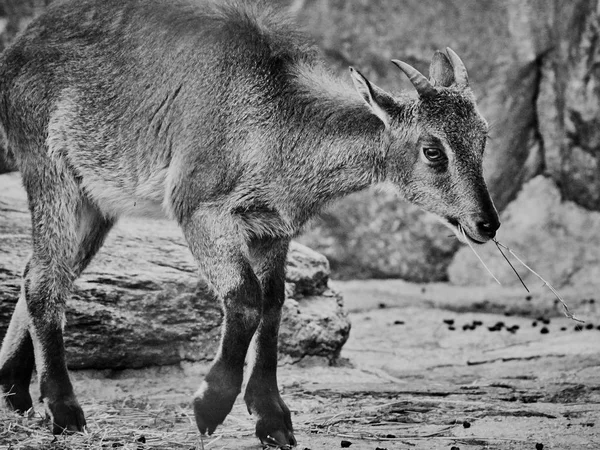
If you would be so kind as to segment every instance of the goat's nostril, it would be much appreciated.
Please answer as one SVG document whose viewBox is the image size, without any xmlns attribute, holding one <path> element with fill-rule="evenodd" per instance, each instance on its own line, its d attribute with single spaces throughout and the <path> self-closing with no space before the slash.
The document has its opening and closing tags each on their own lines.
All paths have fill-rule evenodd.
<svg viewBox="0 0 600 450">
<path fill-rule="evenodd" d="M 478 229 L 480 233 L 489 237 L 492 238 L 494 237 L 498 228 L 499 227 L 494 224 L 489 222 L 482 221 L 477 224 Z"/>
</svg>

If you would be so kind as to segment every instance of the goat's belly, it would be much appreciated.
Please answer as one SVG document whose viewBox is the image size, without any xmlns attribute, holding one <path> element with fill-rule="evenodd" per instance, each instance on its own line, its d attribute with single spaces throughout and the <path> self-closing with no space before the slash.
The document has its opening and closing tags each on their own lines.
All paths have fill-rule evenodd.
<svg viewBox="0 0 600 450">
<path fill-rule="evenodd" d="M 124 179 L 101 179 L 94 175 L 84 177 L 82 184 L 88 196 L 104 214 L 111 217 L 130 216 L 139 217 L 162 218 L 170 217 L 164 205 L 164 173 L 161 173 L 133 186 L 131 182 L 127 183 Z"/>
</svg>

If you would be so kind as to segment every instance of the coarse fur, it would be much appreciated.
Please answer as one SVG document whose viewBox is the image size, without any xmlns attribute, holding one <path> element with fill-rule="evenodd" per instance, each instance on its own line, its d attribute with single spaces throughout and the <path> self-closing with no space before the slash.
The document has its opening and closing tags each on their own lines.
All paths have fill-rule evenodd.
<svg viewBox="0 0 600 450">
<path fill-rule="evenodd" d="M 283 15 L 262 4 L 184 0 L 63 0 L 52 4 L 0 58 L 0 123 L 5 145 L 12 153 L 22 174 L 32 217 L 33 252 L 24 271 L 22 292 L 0 352 L 0 385 L 13 409 L 24 411 L 32 406 L 28 386 L 35 363 L 42 396 L 55 433 L 82 430 L 86 423 L 68 376 L 62 338 L 65 304 L 75 279 L 85 269 L 120 216 L 165 214 L 178 222 L 201 272 L 223 303 L 224 317 L 221 342 L 214 364 L 195 395 L 194 408 L 199 431 L 212 433 L 228 414 L 242 386 L 245 356 L 254 336 L 256 348 L 244 396 L 250 412 L 257 416 L 257 435 L 265 444 L 295 445 L 290 413 L 277 391 L 277 336 L 284 296 L 284 269 L 289 241 L 326 203 L 377 183 L 392 185 L 403 197 L 442 218 L 461 238 L 483 243 L 492 237 L 500 224 L 481 174 L 487 126 L 477 110 L 461 60 L 450 50 L 433 56 L 430 81 L 405 63 L 394 61 L 412 80 L 420 96 L 390 95 L 352 69 L 348 82 L 333 77 L 321 63 L 315 50 Z"/>
</svg>

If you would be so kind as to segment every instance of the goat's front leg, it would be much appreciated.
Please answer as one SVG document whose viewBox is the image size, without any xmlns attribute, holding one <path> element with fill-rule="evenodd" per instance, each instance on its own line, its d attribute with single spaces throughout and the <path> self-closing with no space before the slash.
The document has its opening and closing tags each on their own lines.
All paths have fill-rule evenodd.
<svg viewBox="0 0 600 450">
<path fill-rule="evenodd" d="M 231 410 L 235 400 L 241 390 L 245 358 L 251 340 L 260 320 L 262 297 L 261 286 L 247 258 L 247 246 L 238 231 L 233 217 L 203 210 L 197 212 L 188 220 L 182 222 L 182 227 L 189 246 L 203 274 L 222 302 L 224 314 L 220 346 L 211 368 L 195 394 L 193 405 L 197 424 L 201 433 L 212 434 L 218 425 L 222 423 Z"/>
<path fill-rule="evenodd" d="M 251 243 L 250 253 L 255 271 L 260 279 L 263 290 L 263 307 L 261 320 L 256 333 L 253 359 L 251 363 L 250 372 L 244 398 L 250 412 L 257 417 L 256 434 L 263 443 L 283 447 L 296 444 L 289 410 L 279 394 L 277 379 L 277 345 L 282 306 L 285 298 L 285 265 L 289 242 L 288 240 L 265 239 Z"/>
</svg>

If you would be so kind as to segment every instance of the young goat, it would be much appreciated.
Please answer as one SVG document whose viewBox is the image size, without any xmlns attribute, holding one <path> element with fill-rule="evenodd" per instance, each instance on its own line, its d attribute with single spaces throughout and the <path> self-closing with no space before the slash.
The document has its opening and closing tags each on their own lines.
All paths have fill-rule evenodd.
<svg viewBox="0 0 600 450">
<path fill-rule="evenodd" d="M 250 412 L 257 417 L 256 433 L 263 442 L 284 446 L 295 445 L 290 413 L 277 391 L 277 338 L 284 295 L 284 265 L 290 239 L 328 202 L 377 183 L 391 183 L 404 198 L 437 215 L 463 239 L 483 243 L 493 237 L 500 223 L 482 176 L 482 161 L 488 126 L 477 110 L 464 65 L 452 50 L 434 53 L 429 80 L 407 63 L 392 61 L 411 79 L 419 97 L 393 96 L 374 85 L 356 70 L 349 69 L 355 89 L 329 75 L 303 37 L 278 14 L 264 7 L 194 2 L 189 0 L 66 0 L 51 5 L 0 58 L 0 122 L 5 143 L 16 159 L 27 192 L 32 219 L 33 252 L 24 270 L 22 291 L 0 353 L 0 384 L 10 407 L 24 412 L 33 405 L 28 389 L 35 365 L 42 398 L 55 432 L 82 430 L 86 423 L 68 375 L 63 340 L 65 305 L 74 281 L 87 266 L 120 215 L 151 214 L 160 209 L 179 223 L 200 271 L 223 302 L 224 318 L 220 347 L 211 368 L 192 401 L 198 428 L 210 434 L 225 419 L 242 387 L 244 364 L 251 338 L 257 339 L 244 397 Z"/>
</svg>

